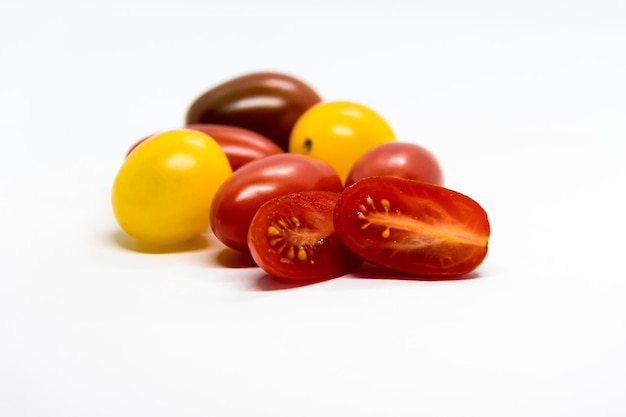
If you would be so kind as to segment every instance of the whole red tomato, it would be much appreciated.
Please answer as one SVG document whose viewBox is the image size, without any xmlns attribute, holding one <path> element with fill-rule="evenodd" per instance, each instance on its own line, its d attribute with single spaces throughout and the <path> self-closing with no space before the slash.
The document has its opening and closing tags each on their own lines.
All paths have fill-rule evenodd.
<svg viewBox="0 0 626 417">
<path fill-rule="evenodd" d="M 400 142 L 395 141 L 383 143 L 372 148 L 357 160 L 349 173 L 345 182 L 346 187 L 361 179 L 373 176 L 389 176 L 415 180 L 437 185 L 443 185 L 444 181 L 441 166 L 433 154 L 425 148 L 414 143 Z"/>
<path fill-rule="evenodd" d="M 412 180 L 390 177 L 369 177 L 345 188 L 336 206 L 334 216 L 335 231 L 347 247 L 370 263 L 411 274 L 435 277 L 447 277 L 463 275 L 475 269 L 487 255 L 490 226 L 486 212 L 477 202 L 465 195 L 443 187 Z"/>
<path fill-rule="evenodd" d="M 250 161 L 274 154 L 283 153 L 282 149 L 272 141 L 259 133 L 247 129 L 234 126 L 211 124 L 197 124 L 185 126 L 185 128 L 205 133 L 215 140 L 226 155 L 233 171 L 238 169 Z M 138 146 L 154 135 L 149 135 L 134 143 L 127 151 L 126 157 Z"/>
<path fill-rule="evenodd" d="M 325 162 L 311 157 L 295 154 L 283 153 L 265 157 L 248 163 L 232 174 L 222 185 L 218 190 L 213 201 L 210 215 L 211 227 L 216 237 L 224 244 L 239 251 L 248 251 L 247 239 L 249 226 L 258 209 L 266 202 L 273 198 L 299 191 L 325 191 L 342 192 L 342 181 L 332 167 Z"/>
<path fill-rule="evenodd" d="M 284 152 L 277 144 L 259 133 L 241 127 L 215 124 L 194 124 L 186 126 L 186 128 L 203 132 L 213 138 L 219 145 L 226 155 L 231 165 L 232 170 L 235 171 L 244 165 L 254 160 L 267 156 Z"/>
</svg>

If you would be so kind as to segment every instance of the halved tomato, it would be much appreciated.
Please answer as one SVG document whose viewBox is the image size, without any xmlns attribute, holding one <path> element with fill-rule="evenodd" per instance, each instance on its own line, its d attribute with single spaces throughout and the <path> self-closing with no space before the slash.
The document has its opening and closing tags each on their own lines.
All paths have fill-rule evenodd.
<svg viewBox="0 0 626 417">
<path fill-rule="evenodd" d="M 406 273 L 417 275 L 440 277 L 458 276 L 471 272 L 481 264 L 487 254 L 490 226 L 486 212 L 477 202 L 465 195 L 443 187 L 413 180 L 391 177 L 368 177 L 344 189 L 335 209 L 334 218 L 335 230 L 347 247 L 370 263 Z"/>
<path fill-rule="evenodd" d="M 348 250 L 335 233 L 333 222 L 334 208 L 340 196 L 338 192 L 318 191 L 307 191 L 288 194 L 272 199 L 261 206 L 251 222 L 248 234 L 248 245 L 253 259 L 265 272 L 276 277 L 291 280 L 324 280 L 338 277 L 349 273 L 362 263 L 361 259 Z"/>
</svg>

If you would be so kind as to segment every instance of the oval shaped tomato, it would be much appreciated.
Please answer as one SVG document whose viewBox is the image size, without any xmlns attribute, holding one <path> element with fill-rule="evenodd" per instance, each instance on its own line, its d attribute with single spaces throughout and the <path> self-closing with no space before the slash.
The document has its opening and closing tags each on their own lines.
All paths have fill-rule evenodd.
<svg viewBox="0 0 626 417">
<path fill-rule="evenodd" d="M 442 169 L 438 161 L 432 153 L 422 146 L 413 143 L 401 142 L 385 142 L 372 148 L 364 154 L 355 162 L 346 179 L 345 186 L 351 185 L 364 178 L 374 176 L 389 176 L 415 180 L 442 186 L 444 182 Z"/>
<path fill-rule="evenodd" d="M 198 124 L 186 126 L 185 128 L 202 132 L 208 135 L 215 140 L 226 155 L 233 171 L 235 171 L 242 166 L 251 161 L 257 159 L 270 155 L 284 152 L 277 144 L 259 133 L 246 129 L 234 126 L 211 124 Z M 127 156 L 138 146 L 151 136 L 150 135 L 141 139 L 131 146 L 126 155 Z"/>
<path fill-rule="evenodd" d="M 154 134 L 150 134 L 140 139 L 131 145 L 131 146 L 127 151 L 125 155 L 125 158 L 127 158 L 138 146 L 142 144 L 148 139 L 153 136 L 154 136 Z"/>
<path fill-rule="evenodd" d="M 350 251 L 335 234 L 333 222 L 334 208 L 341 194 L 334 192 L 310 191 L 289 194 L 270 200 L 261 206 L 253 218 L 248 232 L 248 245 L 253 259 L 265 272 L 276 277 L 291 280 L 324 280 L 338 277 L 349 273 L 362 263 L 361 259 Z"/>
<path fill-rule="evenodd" d="M 162 132 L 151 137 L 133 151 L 124 161 L 117 174 L 112 188 L 111 199 L 114 215 L 121 228 L 129 235 L 142 242 L 163 245 L 179 243 L 200 235 L 208 229 L 210 220 L 210 208 L 217 189 L 232 173 L 228 160 L 218 144 L 206 134 L 191 130 L 180 129 Z"/>
<path fill-rule="evenodd" d="M 315 90 L 303 81 L 291 75 L 269 71 L 271 72 L 256 72 L 236 77 L 219 84 L 200 95 L 189 107 L 186 117 L 186 125 L 204 123 L 232 125 L 246 128 L 257 132 L 269 138 L 280 146 L 283 150 L 287 150 L 290 133 L 296 121 L 304 111 L 314 104 L 320 102 L 321 98 Z"/>
<path fill-rule="evenodd" d="M 240 251 L 248 251 L 247 239 L 250 222 L 261 205 L 273 198 L 299 191 L 311 191 L 315 190 L 340 192 L 342 188 L 342 183 L 337 174 L 328 164 L 323 161 L 301 155 L 284 153 L 270 156 L 248 163 L 235 172 L 220 188 L 217 192 L 211 208 L 211 227 L 216 237 L 227 246 Z"/>
<path fill-rule="evenodd" d="M 368 150 L 381 143 L 395 140 L 395 134 L 390 126 L 383 117 L 372 109 L 362 104 L 348 101 L 331 101 L 316 104 L 307 110 L 297 121 L 291 133 L 289 145 L 289 152 L 306 155 L 322 159 L 329 163 L 339 174 L 343 182 L 355 162 L 360 157 Z"/>
<path fill-rule="evenodd" d="M 390 177 L 369 177 L 345 188 L 337 204 L 334 215 L 335 230 L 345 244 L 360 257 L 374 264 L 410 274 L 439 277 L 457 276 L 469 273 L 481 264 L 487 254 L 490 226 L 486 212 L 477 202 L 465 195 L 443 187 L 412 180 Z"/>
<path fill-rule="evenodd" d="M 267 156 L 284 152 L 277 144 L 266 137 L 256 132 L 241 127 L 215 124 L 195 124 L 186 126 L 186 128 L 203 132 L 207 134 L 217 142 L 226 155 L 231 165 L 232 170 L 235 171 L 247 163 Z"/>
</svg>

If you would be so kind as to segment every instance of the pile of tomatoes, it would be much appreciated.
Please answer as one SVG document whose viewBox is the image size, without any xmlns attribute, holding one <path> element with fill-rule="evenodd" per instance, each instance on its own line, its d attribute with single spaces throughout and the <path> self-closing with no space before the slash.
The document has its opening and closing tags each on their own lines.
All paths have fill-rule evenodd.
<svg viewBox="0 0 626 417">
<path fill-rule="evenodd" d="M 250 254 L 257 265 L 271 275 L 287 280 L 324 280 L 348 274 L 364 262 L 408 274 L 437 278 L 454 277 L 469 273 L 481 264 L 487 253 L 490 227 L 486 211 L 470 197 L 444 187 L 442 170 L 435 156 L 422 146 L 397 140 L 393 129 L 377 112 L 359 103 L 344 101 L 323 101 L 317 92 L 304 82 L 290 75 L 273 72 L 256 72 L 234 78 L 209 89 L 189 106 L 184 127 L 147 135 L 131 146 L 115 179 L 112 190 L 112 208 L 118 224 L 128 235 L 144 243 L 166 247 L 193 239 L 210 230 L 225 246 Z"/>
</svg>

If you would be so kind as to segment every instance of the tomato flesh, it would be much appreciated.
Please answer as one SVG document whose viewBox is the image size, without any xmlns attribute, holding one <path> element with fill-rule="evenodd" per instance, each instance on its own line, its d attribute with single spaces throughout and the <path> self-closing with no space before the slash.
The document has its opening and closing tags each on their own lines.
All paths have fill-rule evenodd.
<svg viewBox="0 0 626 417">
<path fill-rule="evenodd" d="M 486 212 L 477 202 L 465 195 L 443 187 L 412 180 L 392 177 L 368 177 L 346 188 L 337 204 L 334 215 L 335 230 L 345 244 L 354 252 L 371 263 L 409 274 L 441 277 L 462 275 L 472 271 L 481 264 L 487 254 L 490 226 Z"/>
<path fill-rule="evenodd" d="M 333 220 L 334 208 L 340 196 L 338 192 L 318 191 L 308 191 L 290 194 L 272 199 L 259 208 L 250 225 L 248 236 L 248 245 L 253 259 L 265 272 L 276 277 L 291 280 L 321 280 L 334 278 L 347 274 L 361 264 L 362 260 L 348 249 L 345 246 L 335 233 Z"/>
</svg>

